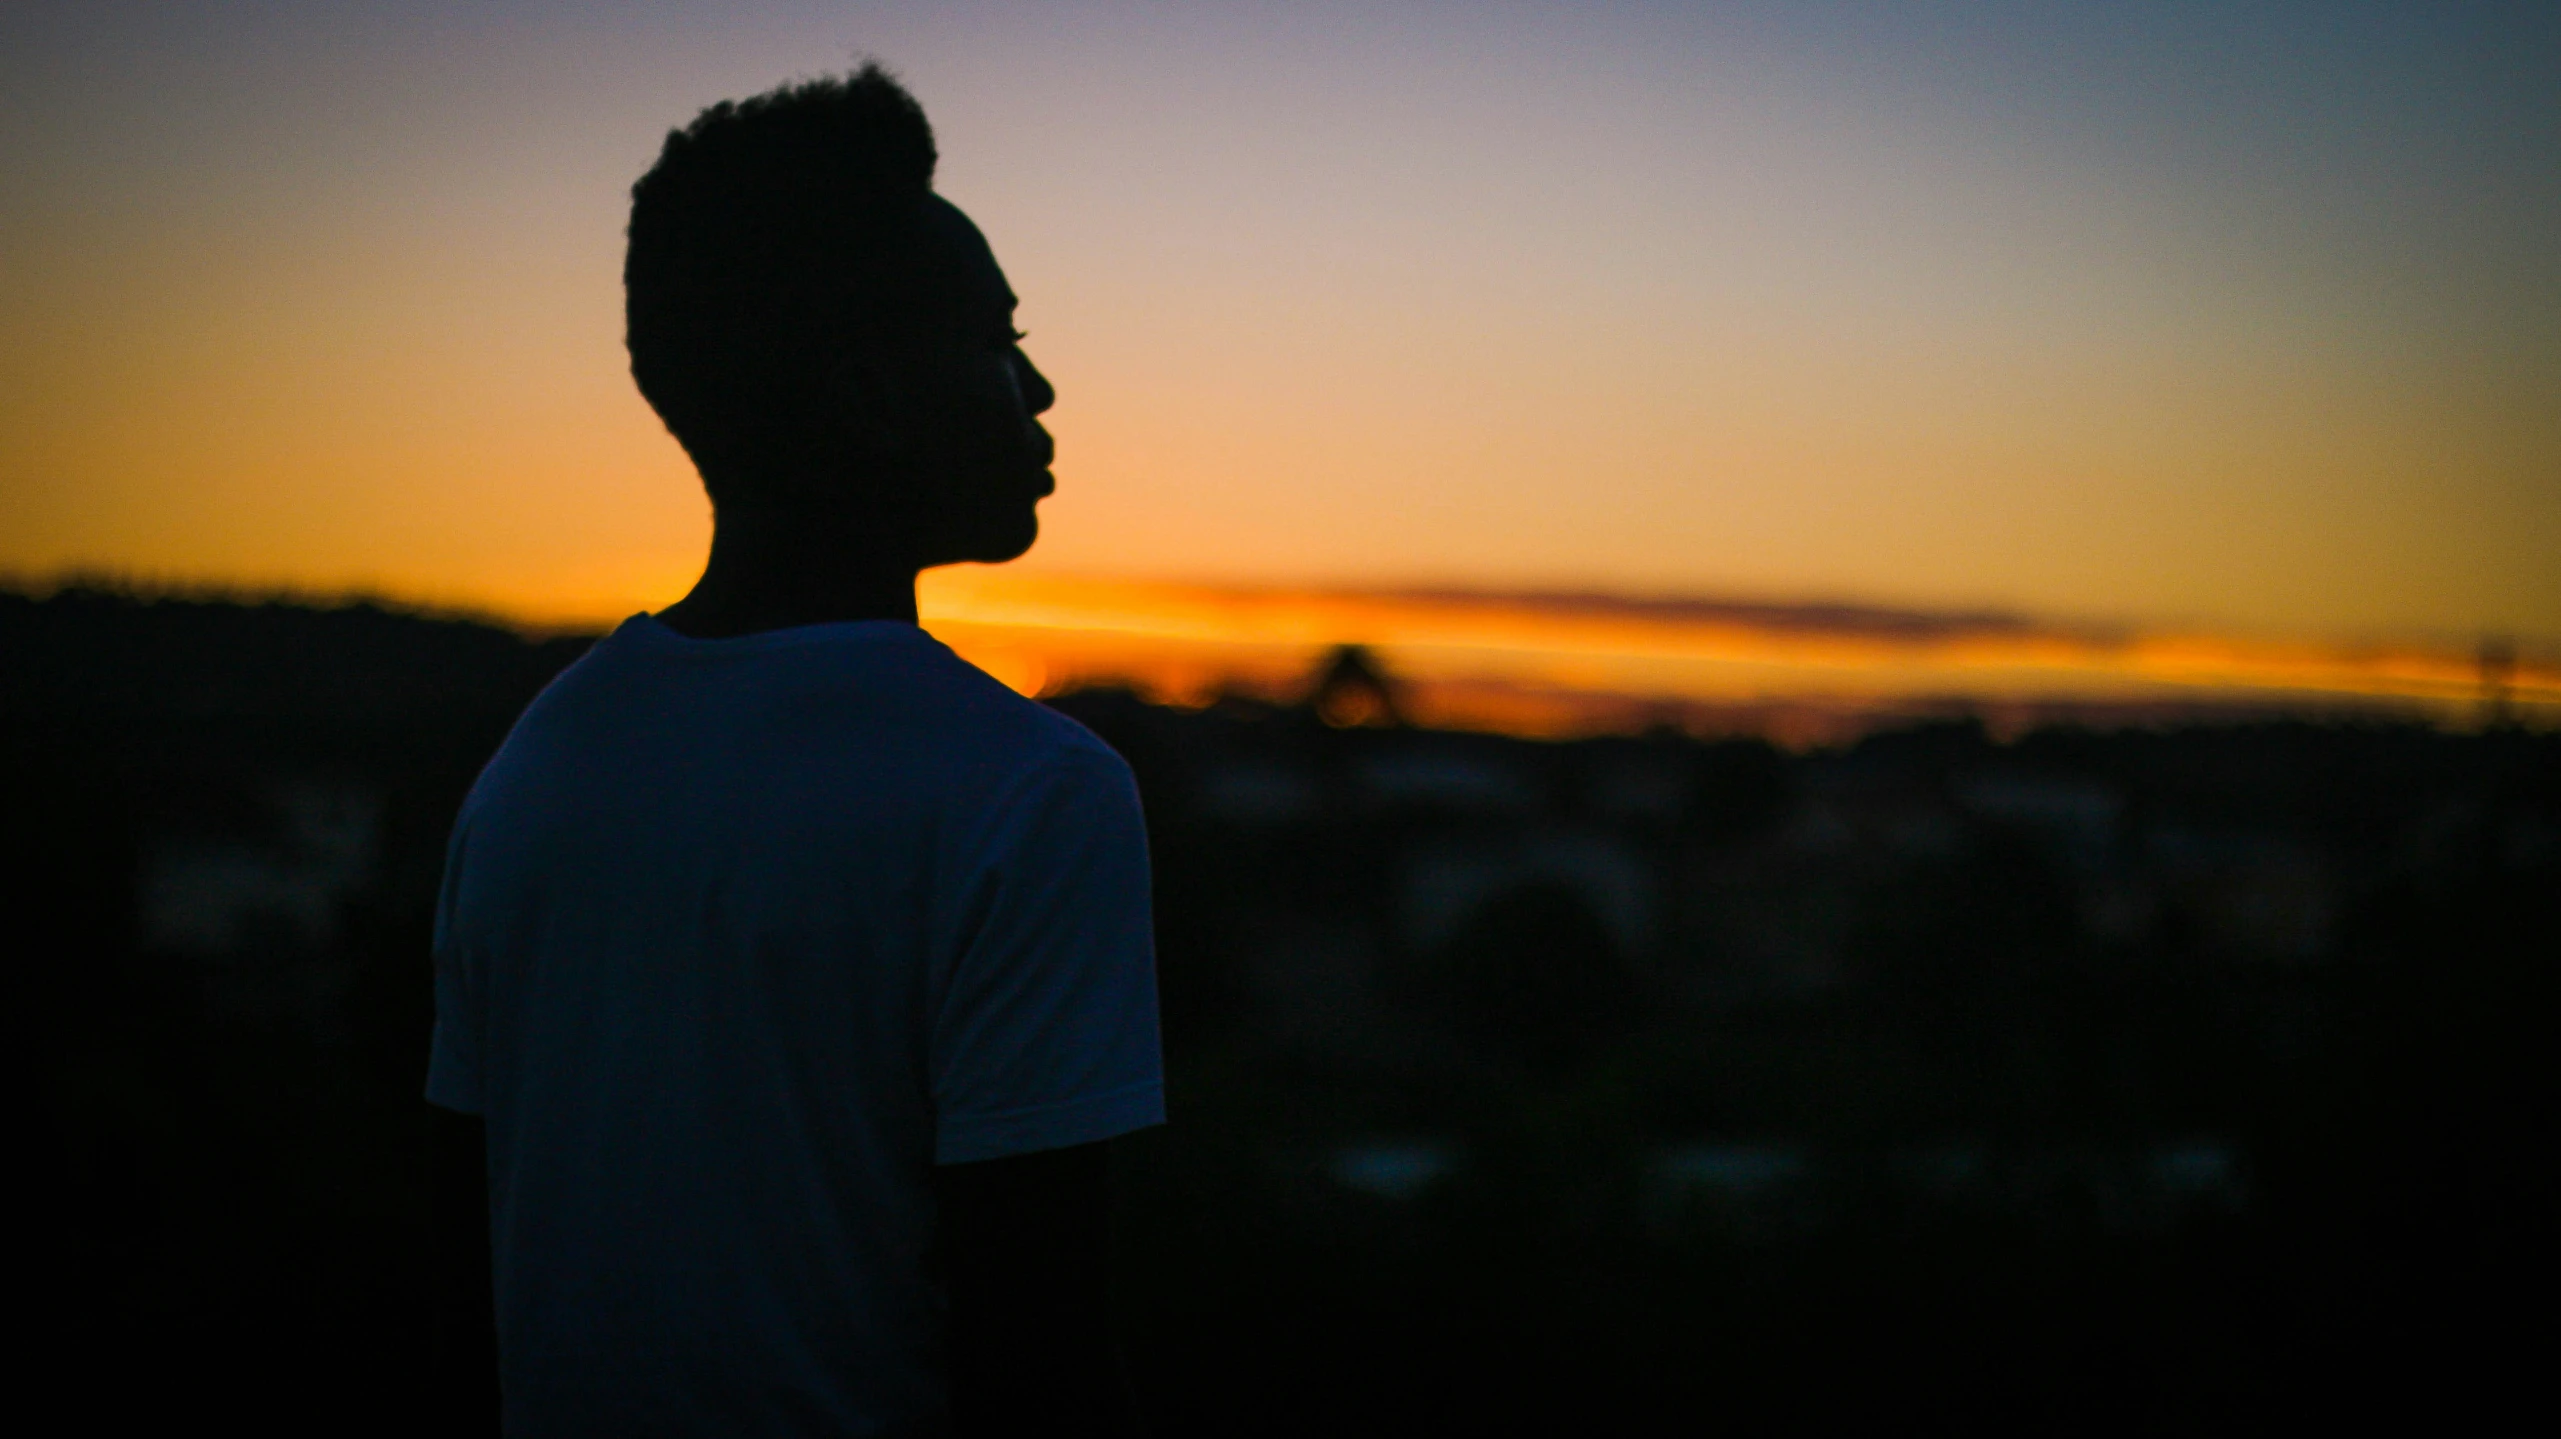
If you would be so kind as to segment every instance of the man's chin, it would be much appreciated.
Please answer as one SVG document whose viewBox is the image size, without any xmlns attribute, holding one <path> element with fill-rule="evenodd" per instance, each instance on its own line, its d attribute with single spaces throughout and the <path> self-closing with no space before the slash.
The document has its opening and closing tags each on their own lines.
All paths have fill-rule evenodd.
<svg viewBox="0 0 2561 1439">
<path fill-rule="evenodd" d="M 1004 563 L 1020 557 L 1033 547 L 1039 535 L 1038 517 L 1027 509 L 1018 518 L 986 524 L 961 537 L 950 549 L 950 557 L 937 563 Z"/>
</svg>

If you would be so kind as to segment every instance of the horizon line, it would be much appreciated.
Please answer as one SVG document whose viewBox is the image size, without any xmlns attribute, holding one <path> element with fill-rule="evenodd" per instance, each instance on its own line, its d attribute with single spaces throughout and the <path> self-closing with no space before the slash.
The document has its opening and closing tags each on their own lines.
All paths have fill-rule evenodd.
<svg viewBox="0 0 2561 1439">
<path fill-rule="evenodd" d="M 2028 713 L 2418 713 L 2438 723 L 2463 723 L 2472 711 L 2561 722 L 2561 661 L 2493 633 L 2468 652 L 2440 642 L 2358 643 L 2041 618 L 2016 609 L 1905 606 L 1846 600 L 1785 600 L 1725 594 L 1641 595 L 1582 588 L 1242 584 L 1060 574 L 973 566 L 930 571 L 919 580 L 920 622 L 973 662 L 1028 695 L 1115 684 L 1173 703 L 1198 704 L 1217 694 L 1286 695 L 1324 651 L 1355 643 L 1380 652 L 1425 708 L 1462 727 L 1548 733 L 1625 729 L 1643 715 L 1727 716 L 1809 708 L 1875 717 L 1967 707 Z M 0 574 L 0 588 L 37 598 L 82 589 L 134 599 L 374 608 L 492 625 L 534 640 L 605 632 L 612 622 L 544 621 L 503 606 L 405 597 L 382 588 L 149 578 L 68 567 L 43 582 Z"/>
</svg>

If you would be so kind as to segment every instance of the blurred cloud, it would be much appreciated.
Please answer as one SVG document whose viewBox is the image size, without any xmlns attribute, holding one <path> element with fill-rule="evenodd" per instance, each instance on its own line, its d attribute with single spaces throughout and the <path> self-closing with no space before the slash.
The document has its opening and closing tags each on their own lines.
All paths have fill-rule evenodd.
<svg viewBox="0 0 2561 1439">
<path fill-rule="evenodd" d="M 1940 709 L 2116 723 L 2241 712 L 2358 714 L 2475 723 L 2494 700 L 2508 714 L 2542 723 L 2561 718 L 2561 654 L 2498 651 L 2493 674 L 2480 651 L 2313 643 L 2293 638 L 2075 625 L 1997 612 L 1946 612 L 1857 605 L 1532 592 L 1315 590 L 1172 584 L 965 569 L 931 574 L 921 596 L 927 628 L 1026 693 L 1051 693 L 1096 684 L 1128 686 L 1164 702 L 1205 703 L 1224 692 L 1295 701 L 1326 653 L 1344 644 L 1372 648 L 1415 693 L 1414 711 L 1438 723 L 1529 733 L 1583 733 L 1658 725 L 1793 732 L 1808 742 Z"/>
</svg>

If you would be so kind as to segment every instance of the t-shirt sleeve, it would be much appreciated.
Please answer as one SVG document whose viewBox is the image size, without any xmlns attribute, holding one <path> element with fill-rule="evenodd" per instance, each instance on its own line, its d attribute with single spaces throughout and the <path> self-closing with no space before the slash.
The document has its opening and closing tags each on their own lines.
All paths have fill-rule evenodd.
<svg viewBox="0 0 2561 1439">
<path fill-rule="evenodd" d="M 434 921 L 433 976 L 435 1012 L 425 1093 L 429 1103 L 470 1115 L 484 1112 L 480 1037 L 484 1018 L 480 997 L 482 977 L 458 931 L 454 913 L 464 858 L 464 827 L 458 824 L 451 843 Z"/>
<path fill-rule="evenodd" d="M 1024 783 L 989 831 L 958 955 L 941 996 L 929 1053 L 937 1164 L 966 1163 L 1092 1142 L 1163 1122 L 1164 1106 L 1145 830 L 1136 788 L 1118 756 L 1077 748 Z"/>
</svg>

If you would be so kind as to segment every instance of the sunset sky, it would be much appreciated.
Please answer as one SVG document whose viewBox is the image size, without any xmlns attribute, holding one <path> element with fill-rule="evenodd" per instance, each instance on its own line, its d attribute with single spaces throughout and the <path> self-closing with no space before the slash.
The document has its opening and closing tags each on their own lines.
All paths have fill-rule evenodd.
<svg viewBox="0 0 2561 1439">
<path fill-rule="evenodd" d="M 953 575 L 928 596 L 955 623 L 1139 635 L 1191 623 L 1203 592 L 1307 597 L 1288 644 L 1397 637 L 1346 596 L 1475 591 L 1461 651 L 1609 655 L 1589 684 L 1700 688 L 1627 657 L 1797 629 L 1694 617 L 1549 624 L 1553 595 L 1685 598 L 2005 615 L 2105 662 L 2034 650 L 2048 675 L 2144 675 L 2128 639 L 2213 647 L 2272 689 L 2322 688 L 2285 657 L 2377 675 L 2376 693 L 2453 693 L 2481 635 L 2513 636 L 2537 685 L 2561 653 L 2561 6 L 2524 5 L 1752 4 L 79 4 L 17 0 L 0 14 L 0 575 L 35 584 L 76 569 L 168 582 L 374 593 L 549 623 L 594 622 L 674 599 L 699 565 L 709 517 L 683 457 L 630 386 L 620 343 L 619 258 L 628 184 L 696 107 L 876 55 L 906 77 L 938 127 L 942 191 L 982 222 L 1023 298 L 1029 350 L 1058 384 L 1059 488 L 1020 575 Z M 2009 686 L 2022 649 L 1924 687 Z M 1856 647 L 1778 657 L 1848 682 Z M 1812 682 L 1734 673 L 1733 694 Z"/>
</svg>

